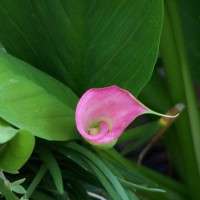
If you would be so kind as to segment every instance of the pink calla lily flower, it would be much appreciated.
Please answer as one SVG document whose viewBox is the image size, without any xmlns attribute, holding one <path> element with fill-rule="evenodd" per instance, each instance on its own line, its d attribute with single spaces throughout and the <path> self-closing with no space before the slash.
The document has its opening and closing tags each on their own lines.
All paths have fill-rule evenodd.
<svg viewBox="0 0 200 200">
<path fill-rule="evenodd" d="M 116 86 L 109 86 L 111 87 L 99 88 L 94 88 L 89 90 L 85 92 L 79 101 L 76 110 L 76 121 L 77 129 L 84 139 L 91 143 L 96 144 L 103 144 L 110 143 L 116 140 L 123 132 L 132 121 L 138 116 L 146 113 L 150 113 L 159 115 L 164 116 L 151 110 L 145 106 L 134 97 L 127 91 Z"/>
</svg>

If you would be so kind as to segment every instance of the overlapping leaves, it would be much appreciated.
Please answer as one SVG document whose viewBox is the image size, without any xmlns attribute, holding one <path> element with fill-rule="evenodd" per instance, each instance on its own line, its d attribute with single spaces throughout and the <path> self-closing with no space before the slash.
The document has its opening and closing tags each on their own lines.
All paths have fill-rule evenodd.
<svg viewBox="0 0 200 200">
<path fill-rule="evenodd" d="M 136 96 L 149 79 L 156 59 L 162 23 L 162 1 L 154 0 L 150 2 L 137 0 L 132 1 L 126 0 L 97 1 L 67 0 L 46 1 L 42 0 L 29 1 L 23 0 L 18 1 L 10 0 L 1 0 L 0 5 L 0 41 L 8 52 L 18 58 L 32 64 L 32 66 L 0 51 L 0 117 L 9 122 L 14 127 L 9 133 L 9 137 L 4 142 L 12 142 L 19 132 L 26 133 L 50 140 L 69 140 L 77 137 L 75 128 L 74 115 L 74 110 L 77 103 L 77 98 L 73 91 L 79 96 L 87 89 L 91 87 L 101 87 L 116 84 L 128 90 Z M 101 184 L 107 189 L 113 199 L 137 199 L 133 192 L 125 187 L 116 176 L 103 161 L 86 149 L 76 144 L 72 144 L 67 147 L 75 155 L 81 158 L 81 162 L 85 162 L 90 169 L 95 175 L 92 180 L 99 179 Z M 62 194 L 63 188 L 62 177 L 54 174 L 52 169 L 59 169 L 55 159 L 49 153 L 47 159 L 43 154 L 41 158 L 48 166 L 57 188 Z M 76 189 L 86 196 L 86 192 L 84 193 L 83 186 L 72 177 L 73 183 L 70 188 Z M 45 193 L 36 190 L 33 196 L 43 198 L 48 198 Z M 46 74 L 33 68 L 35 67 L 41 69 L 64 83 L 67 87 Z M 5 187 L 4 194 L 8 199 L 16 199 Z M 81 170 L 85 175 L 84 166 L 79 165 Z M 65 175 L 69 176 L 71 172 L 66 170 Z M 53 192 L 57 199 L 60 195 Z M 53 164 L 49 165 L 49 160 L 53 160 Z"/>
<path fill-rule="evenodd" d="M 109 1 L 105 0 L 98 1 L 68 0 L 44 1 L 45 0 L 25 1 L 2 0 L 0 3 L 0 40 L 8 52 L 18 57 L 47 72 L 60 80 L 69 86 L 74 91 L 80 95 L 87 89 L 93 87 L 101 87 L 115 84 L 129 90 L 132 94 L 136 95 L 146 83 L 150 77 L 156 60 L 162 23 L 163 12 L 161 0 L 144 1 L 136 0 L 132 1 L 126 0 L 113 0 Z"/>
<path fill-rule="evenodd" d="M 0 53 L 0 116 L 7 121 L 18 128 L 29 131 L 36 136 L 50 140 L 65 140 L 72 139 L 76 133 L 76 128 L 74 120 L 74 108 L 77 102 L 77 98 L 72 91 L 54 79 L 29 65 L 5 53 L 1 52 Z"/>
</svg>

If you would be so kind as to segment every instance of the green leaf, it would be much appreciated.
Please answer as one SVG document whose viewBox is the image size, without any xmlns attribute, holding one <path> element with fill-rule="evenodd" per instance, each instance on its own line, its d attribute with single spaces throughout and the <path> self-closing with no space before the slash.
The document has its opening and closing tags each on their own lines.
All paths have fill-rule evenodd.
<svg viewBox="0 0 200 200">
<path fill-rule="evenodd" d="M 18 132 L 20 130 L 15 129 L 9 124 L 7 122 L 0 118 L 0 144 L 3 144 L 7 142 L 13 138 Z"/>
<path fill-rule="evenodd" d="M 1 178 L 0 180 L 0 191 L 3 195 L 4 197 L 5 195 L 6 200 L 19 200 L 16 195 L 13 194 L 9 188 L 8 189 Z"/>
<path fill-rule="evenodd" d="M 32 199 L 35 200 L 56 200 L 50 196 L 46 194 L 36 190 L 36 192 L 35 190 L 32 196 Z"/>
<path fill-rule="evenodd" d="M 137 184 L 138 185 L 142 185 L 148 187 L 156 187 L 157 185 L 156 183 L 149 179 L 148 179 L 145 177 L 141 175 L 133 170 L 130 170 L 121 166 L 117 165 L 114 166 L 120 171 L 120 172 L 123 176 L 126 181 Z"/>
<path fill-rule="evenodd" d="M 180 120 L 177 120 L 176 124 L 177 135 L 176 133 L 177 139 L 175 145 L 178 147 L 175 153 L 179 152 L 180 161 L 179 159 L 177 163 L 175 159 L 174 161 L 177 167 L 179 175 L 188 185 L 190 191 L 194 191 L 190 194 L 195 194 L 194 199 L 196 196 L 200 196 L 200 159 L 199 155 L 200 149 L 200 125 L 199 123 L 200 119 L 198 111 L 198 106 L 195 92 L 193 87 L 193 83 L 190 71 L 190 66 L 188 60 L 187 52 L 185 46 L 185 38 L 184 38 L 179 15 L 179 10 L 177 6 L 177 1 L 173 0 L 174 1 L 165 1 L 165 17 L 161 41 L 161 52 L 163 64 L 167 73 L 168 87 L 170 89 L 171 97 L 174 103 L 182 101 L 185 104 L 187 109 L 182 114 Z M 171 137 L 173 142 L 174 138 Z"/>
<path fill-rule="evenodd" d="M 97 156 L 100 157 L 106 163 L 109 168 L 118 178 L 122 179 L 127 182 L 132 183 L 136 185 L 143 186 L 150 188 L 156 188 L 157 186 L 157 184 L 141 175 L 137 173 L 133 170 L 128 169 L 122 166 L 123 165 L 116 164 L 116 161 L 111 160 L 114 159 L 116 150 L 112 149 L 107 150 L 109 151 L 101 151 L 97 150 L 97 153 L 101 155 Z M 123 156 L 120 155 L 122 154 L 116 153 L 121 156 L 119 157 L 118 158 L 118 159 Z"/>
<path fill-rule="evenodd" d="M 15 181 L 11 184 L 16 184 L 20 185 L 20 184 L 24 183 L 25 179 L 26 178 L 21 178 L 23 179 L 20 179 L 16 181 Z"/>
<path fill-rule="evenodd" d="M 128 196 L 126 194 L 124 189 L 117 179 L 113 173 L 105 163 L 94 154 L 90 151 L 83 147 L 75 143 L 70 142 L 72 143 L 67 143 L 66 147 L 74 150 L 80 153 L 88 160 L 89 160 L 90 165 L 96 174 L 97 173 L 99 174 L 97 175 L 100 179 L 101 182 L 101 180 L 103 181 L 102 183 L 108 179 L 117 194 L 118 194 L 119 198 L 115 198 L 118 199 L 128 200 Z M 103 174 L 104 178 L 102 176 Z M 105 189 L 107 189 L 106 186 Z M 100 173 L 99 171 L 100 169 Z M 101 179 L 100 177 L 101 175 Z"/>
<path fill-rule="evenodd" d="M 116 84 L 128 90 L 136 95 L 150 78 L 156 60 L 163 17 L 163 6 L 160 0 L 145 1 L 136 0 L 132 1 L 128 0 L 106 0 L 96 1 L 90 0 L 86 1 L 78 0 L 43 1 L 39 0 L 32 1 L 20 0 L 22 1 L 5 0 L 1 0 L 0 13 L 0 41 L 8 52 L 15 56 L 28 62 L 49 73 L 66 84 L 78 94 L 82 94 L 87 89 L 93 87 L 101 87 Z"/>
<path fill-rule="evenodd" d="M 136 149 L 146 142 L 150 140 L 159 130 L 163 125 L 157 121 L 153 122 L 150 122 L 146 124 L 130 129 L 126 130 L 121 136 L 120 135 L 119 142 L 130 142 L 126 146 L 121 152 L 122 155 L 125 155 Z"/>
<path fill-rule="evenodd" d="M 11 141 L 9 141 L 3 152 L 0 154 L 1 158 L 0 163 L 0 168 L 8 172 L 13 172 L 17 171 L 23 166 L 30 156 L 34 148 L 35 140 L 34 136 L 30 133 L 31 132 L 21 130 L 18 133 Z"/>
<path fill-rule="evenodd" d="M 52 191 L 52 193 L 55 197 L 57 200 L 64 200 L 69 199 L 68 193 L 64 192 L 65 193 L 61 194 L 56 191 Z"/>
<path fill-rule="evenodd" d="M 106 177 L 104 173 L 93 163 L 89 160 L 88 159 L 88 163 L 93 170 L 96 175 L 99 179 L 102 184 L 112 198 L 114 200 L 119 200 L 123 199 L 119 197 L 121 196 L 117 194 L 117 192 L 113 186 L 110 182 Z"/>
<path fill-rule="evenodd" d="M 144 186 L 132 183 L 122 179 L 118 177 L 118 179 L 123 186 L 129 189 L 133 189 L 132 190 L 134 189 L 147 191 L 156 192 L 165 192 L 164 190 L 157 188 L 151 188 Z"/>
<path fill-rule="evenodd" d="M 59 166 L 56 160 L 52 154 L 47 148 L 43 147 L 44 148 L 39 148 L 38 152 L 42 160 L 46 165 L 48 168 L 53 179 L 57 189 L 60 194 L 63 194 L 64 192 L 62 176 Z"/>
<path fill-rule="evenodd" d="M 74 180 L 75 181 L 71 182 L 72 189 L 73 187 L 74 194 L 76 197 L 76 199 L 91 200 L 93 199 L 88 195 L 88 192 L 84 187 L 83 183 L 79 181 L 79 179 L 76 179 L 78 180 Z"/>
<path fill-rule="evenodd" d="M 65 159 L 65 160 L 68 164 L 69 167 L 63 166 L 64 170 L 62 170 L 63 178 L 64 178 L 68 181 L 73 182 L 77 180 L 93 185 L 95 187 L 100 187 L 100 184 L 98 180 L 93 172 L 91 168 L 88 164 L 86 160 L 76 151 L 74 151 L 70 149 L 62 148 L 59 146 L 53 146 L 53 150 L 58 152 L 63 155 L 64 155 Z M 67 160 L 66 158 L 67 156 Z"/>
<path fill-rule="evenodd" d="M 154 122 L 150 122 L 143 125 L 138 126 L 134 128 L 132 128 L 125 130 L 123 134 L 121 136 L 120 135 L 119 142 L 127 142 L 133 140 L 140 140 L 142 141 L 138 143 L 142 144 L 141 143 L 146 141 L 154 135 L 162 126 L 158 121 L 152 121 Z"/>
<path fill-rule="evenodd" d="M 20 185 L 15 184 L 14 186 L 13 183 L 11 186 L 11 190 L 16 193 L 19 194 L 25 194 L 26 192 L 26 190 Z"/>
<path fill-rule="evenodd" d="M 22 184 L 25 180 L 25 179 L 26 178 L 20 179 L 16 181 L 12 182 L 9 182 L 7 179 L 5 183 L 8 188 L 13 192 L 20 194 L 25 194 L 26 192 L 26 190 L 19 184 Z"/>
<path fill-rule="evenodd" d="M 170 94 L 166 82 L 166 77 L 161 75 L 159 71 L 165 70 L 161 68 L 156 68 L 154 71 L 150 80 L 142 90 L 139 95 L 138 98 L 143 104 L 152 109 L 158 111 L 162 113 L 166 112 L 173 104 L 171 100 Z M 158 59 L 157 65 L 161 65 Z"/>
<path fill-rule="evenodd" d="M 39 169 L 35 175 L 32 181 L 28 187 L 27 189 L 27 193 L 23 196 L 23 198 L 28 199 L 30 198 L 33 192 L 34 192 L 38 185 L 41 181 L 45 174 L 46 174 L 47 168 L 46 164 L 42 164 L 44 165 L 41 165 Z"/>
<path fill-rule="evenodd" d="M 76 129 L 74 117 L 74 110 L 77 102 L 77 98 L 71 90 L 48 75 L 17 59 L 5 53 L 1 52 L 0 53 L 0 116 L 8 122 L 21 129 L 27 130 L 39 137 L 50 140 L 67 140 L 78 137 L 76 133 Z"/>
<path fill-rule="evenodd" d="M 192 72 L 193 73 L 193 77 L 200 83 L 200 70 L 199 66 L 200 54 L 200 45 L 199 41 L 200 29 L 200 22 L 199 15 L 200 5 L 199 0 L 195 0 L 187 1 L 177 0 L 180 13 L 183 30 L 186 45 Z"/>
</svg>

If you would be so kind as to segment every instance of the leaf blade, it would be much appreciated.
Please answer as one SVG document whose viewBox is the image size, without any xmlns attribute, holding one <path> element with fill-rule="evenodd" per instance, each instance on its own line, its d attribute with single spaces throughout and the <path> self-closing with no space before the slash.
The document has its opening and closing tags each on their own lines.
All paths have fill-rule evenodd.
<svg viewBox="0 0 200 200">
<path fill-rule="evenodd" d="M 31 132 L 36 136 L 51 140 L 67 140 L 77 138 L 75 122 L 74 121 L 74 109 L 77 99 L 75 95 L 63 85 L 58 82 L 54 79 L 35 69 L 31 66 L 5 53 L 0 52 L 0 62 L 1 66 L 0 71 L 0 113 L 1 117 L 10 123 L 21 129 L 27 130 Z"/>
<path fill-rule="evenodd" d="M 0 166 L 4 171 L 11 172 L 15 172 L 17 171 L 23 166 L 30 156 L 34 148 L 35 143 L 35 139 L 33 135 L 30 132 L 21 130 L 21 132 L 20 130 L 16 136 L 10 141 L 8 143 L 4 150 L 0 155 L 1 155 Z"/>
<path fill-rule="evenodd" d="M 146 0 L 142 2 L 138 0 L 132 1 L 124 0 L 110 1 L 102 0 L 101 2 L 95 1 L 89 1 L 85 2 L 80 0 L 45 2 L 37 0 L 33 2 L 22 1 L 16 3 L 11 0 L 7 1 L 2 1 L 0 23 L 4 24 L 0 28 L 0 39 L 7 50 L 12 54 L 32 64 L 54 76 L 73 89 L 79 95 L 89 88 L 94 87 L 102 87 L 115 84 L 128 90 L 136 96 L 150 78 L 156 60 L 163 16 L 163 8 L 162 1 L 154 0 L 150 3 Z M 21 43 L 18 42 L 14 43 L 10 41 L 15 41 L 20 38 Z M 16 32 L 16 35 L 8 34 L 11 32 Z M 52 21 L 56 26 L 52 26 Z"/>
</svg>

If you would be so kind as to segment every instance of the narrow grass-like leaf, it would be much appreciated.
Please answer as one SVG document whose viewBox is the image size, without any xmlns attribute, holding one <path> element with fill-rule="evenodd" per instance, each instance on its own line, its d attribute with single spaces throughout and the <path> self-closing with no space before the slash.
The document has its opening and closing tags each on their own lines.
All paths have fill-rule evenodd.
<svg viewBox="0 0 200 200">
<path fill-rule="evenodd" d="M 116 157 L 115 158 L 115 163 L 117 163 L 122 166 L 132 171 L 137 175 L 141 174 L 146 177 L 154 181 L 159 184 L 160 187 L 164 188 L 167 192 L 158 195 L 158 193 L 149 193 L 144 195 L 147 196 L 147 197 L 151 195 L 155 196 L 159 199 L 160 199 L 160 195 L 165 196 L 165 199 L 168 199 L 172 197 L 172 199 L 181 199 L 181 200 L 190 198 L 186 187 L 182 184 L 165 176 L 161 175 L 161 174 L 142 166 L 138 167 L 135 163 L 125 158 L 118 152 L 114 149 L 112 149 L 112 151 L 110 153 L 110 157 Z M 146 186 L 152 187 L 154 187 L 157 185 L 151 181 L 149 182 L 147 178 L 147 184 L 148 182 L 150 183 Z M 137 182 L 139 183 L 137 184 L 145 184 L 145 181 L 144 183 L 140 182 L 142 183 Z M 127 180 L 129 180 L 127 176 Z M 110 159 L 113 160 L 112 158 Z"/>
<path fill-rule="evenodd" d="M 143 185 L 141 184 L 137 184 L 133 182 L 135 182 L 133 179 L 131 183 L 130 181 L 130 177 L 128 178 L 129 180 L 128 182 L 126 179 L 125 180 L 121 172 L 116 166 L 111 164 L 109 161 L 105 160 L 104 161 L 109 168 L 115 175 L 122 185 L 128 189 L 132 189 L 134 191 L 137 189 L 141 190 L 157 192 L 165 192 L 164 190 L 157 188 L 152 188 L 148 187 L 146 183 L 143 183 Z M 140 181 L 142 179 L 144 181 L 141 176 L 140 179 L 141 177 Z M 128 173 L 132 175 L 130 172 Z M 138 175 L 137 179 L 139 177 Z"/>
<path fill-rule="evenodd" d="M 128 189 L 132 190 L 132 192 L 137 190 L 142 190 L 156 192 L 165 192 L 164 190 L 157 188 L 155 188 L 156 184 L 154 184 L 141 176 L 137 175 L 136 177 L 134 173 L 127 170 L 128 169 L 124 169 L 121 167 L 116 165 L 112 165 L 109 161 L 105 160 L 102 158 L 111 171 L 112 171 L 123 186 Z M 126 176 L 123 176 L 124 175 Z M 138 182 L 140 183 L 137 183 Z"/>
<path fill-rule="evenodd" d="M 77 144 L 73 143 L 67 143 L 66 147 L 74 150 L 80 153 L 88 159 L 97 166 L 109 180 L 112 184 L 114 186 L 115 190 L 118 194 L 121 199 L 126 200 L 126 199 L 128 200 L 128 198 L 126 194 L 124 189 L 114 175 L 106 165 L 97 157 L 93 153 L 89 151 L 85 148 Z"/>
<path fill-rule="evenodd" d="M 88 161 L 88 162 L 90 166 L 93 170 L 96 175 L 99 179 L 102 184 L 107 191 L 110 196 L 111 196 L 113 200 L 122 200 L 122 198 L 120 198 L 120 197 L 117 193 L 117 192 L 113 187 L 113 186 L 102 171 L 94 164 L 89 160 Z"/>
<path fill-rule="evenodd" d="M 158 121 L 153 121 L 155 122 L 150 122 L 146 124 L 133 128 L 125 130 L 123 134 L 119 137 L 119 142 L 127 142 L 131 140 L 139 140 L 141 139 L 144 143 L 145 139 L 144 137 L 146 136 L 147 138 L 146 140 L 155 134 L 158 129 L 162 126 Z"/>
<path fill-rule="evenodd" d="M 50 196 L 46 194 L 36 190 L 33 194 L 32 197 L 33 200 L 53 200 L 55 199 Z"/>
<path fill-rule="evenodd" d="M 129 199 L 134 200 L 140 200 L 133 191 L 126 189 L 126 192 L 129 198 Z"/>
<path fill-rule="evenodd" d="M 124 185 L 124 182 L 120 181 L 122 180 L 129 183 L 128 181 L 124 180 L 123 174 L 121 172 L 117 167 L 117 166 L 114 165 L 109 162 L 109 161 L 102 158 L 106 164 L 113 173 L 123 186 L 125 186 L 126 190 L 125 190 L 127 195 L 129 199 L 134 200 L 138 200 L 137 195 L 136 197 L 135 192 L 136 190 L 132 187 L 133 188 L 128 187 L 130 188 L 126 187 L 125 183 Z"/>
<path fill-rule="evenodd" d="M 76 197 L 76 199 L 88 200 L 92 200 L 90 196 L 88 194 L 86 190 L 83 186 L 83 183 L 81 182 L 77 179 L 78 180 L 73 180 L 75 181 L 71 182 L 71 185 L 73 189 L 74 193 Z"/>
<path fill-rule="evenodd" d="M 65 148 L 66 149 L 60 147 L 56 147 L 57 150 L 61 153 L 68 156 L 70 158 L 82 166 L 83 162 L 86 170 L 87 169 L 88 169 L 94 173 L 99 179 L 99 180 L 105 188 L 106 189 L 108 190 L 109 188 L 109 194 L 118 200 L 120 195 L 116 196 L 116 192 L 115 189 L 113 185 L 109 180 L 109 179 L 102 170 L 97 167 L 95 161 L 91 162 L 88 158 L 82 155 L 81 154 L 81 158 L 79 154 L 79 158 L 77 161 L 77 156 L 75 156 L 75 161 L 74 158 L 75 152 L 79 153 L 75 150 L 70 148 L 71 149 Z M 96 179 L 95 182 L 89 182 L 90 184 L 99 185 L 97 184 L 96 183 Z M 80 163 L 80 160 L 84 160 L 82 161 Z M 74 153 L 71 152 L 74 151 Z M 94 165 L 93 163 L 94 162 Z"/>
<path fill-rule="evenodd" d="M 125 155 L 129 153 L 137 148 L 143 144 L 151 139 L 159 130 L 163 125 L 157 121 L 158 122 L 151 122 L 147 124 L 131 129 L 126 130 L 122 136 L 121 141 L 129 141 L 129 143 L 121 152 L 122 155 Z M 123 136 L 124 134 L 124 138 Z"/>
<path fill-rule="evenodd" d="M 114 166 L 121 172 L 121 173 L 124 177 L 125 181 L 126 179 L 127 181 L 133 183 L 131 182 L 138 184 L 138 185 L 142 185 L 148 187 L 156 187 L 157 185 L 156 183 L 149 179 L 133 171 L 133 170 L 131 171 L 121 166 L 117 165 Z"/>
<path fill-rule="evenodd" d="M 28 199 L 32 196 L 33 193 L 36 189 L 38 185 L 42 179 L 45 174 L 47 170 L 47 167 L 44 163 L 40 168 L 39 170 L 32 181 L 27 190 L 27 192 L 23 197 L 23 198 Z"/>
<path fill-rule="evenodd" d="M 151 188 L 136 184 L 129 182 L 118 177 L 119 180 L 122 185 L 128 189 L 132 189 L 135 190 L 135 189 L 148 191 L 155 192 L 165 192 L 164 190 L 157 188 Z"/>
<path fill-rule="evenodd" d="M 49 170 L 53 179 L 57 189 L 60 194 L 62 194 L 64 193 L 63 182 L 62 175 L 58 164 L 55 158 L 50 151 L 50 149 L 49 151 L 46 147 L 42 147 L 37 150 L 37 151 L 41 158 L 44 163 L 45 163 Z"/>
<path fill-rule="evenodd" d="M 77 152 L 70 149 L 67 149 L 57 145 L 58 146 L 52 146 L 52 149 L 57 151 L 65 156 L 69 159 L 75 162 L 76 163 L 82 168 L 89 171 L 90 169 L 90 168 L 87 162 L 83 159 L 82 158 L 78 152 L 77 154 Z"/>
<path fill-rule="evenodd" d="M 131 170 L 123 165 L 122 166 L 122 162 L 124 164 L 126 163 L 123 161 L 127 160 L 119 153 L 115 150 L 114 149 L 110 149 L 106 151 L 101 151 L 97 149 L 96 148 L 96 152 L 98 152 L 99 156 L 100 156 L 107 159 L 107 160 L 111 162 L 113 166 L 117 169 L 124 178 L 126 180 L 130 182 L 133 182 L 140 185 L 144 185 L 149 187 L 153 187 L 157 186 L 157 184 L 149 179 L 137 173 L 133 170 Z M 119 159 L 121 158 L 122 160 Z"/>
<path fill-rule="evenodd" d="M 55 197 L 55 199 L 60 200 L 64 200 L 69 199 L 69 196 L 67 192 L 66 194 L 65 190 L 63 194 L 61 194 L 56 191 L 51 191 L 52 193 Z"/>
</svg>

